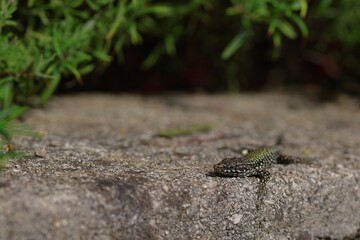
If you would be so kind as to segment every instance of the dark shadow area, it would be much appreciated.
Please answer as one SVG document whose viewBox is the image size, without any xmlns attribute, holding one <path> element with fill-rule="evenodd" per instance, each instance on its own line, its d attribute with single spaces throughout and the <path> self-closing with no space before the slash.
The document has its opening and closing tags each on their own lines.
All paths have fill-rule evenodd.
<svg viewBox="0 0 360 240">
<path fill-rule="evenodd" d="M 200 92 L 229 92 L 229 81 L 224 64 L 217 61 L 211 61 L 211 53 L 206 52 L 206 49 L 196 48 L 192 45 L 197 43 L 196 39 L 189 45 L 179 45 L 179 53 L 177 57 L 166 56 L 158 61 L 157 65 L 149 69 L 142 68 L 142 63 L 153 46 L 130 47 L 124 50 L 126 62 L 120 63 L 115 59 L 104 71 L 100 71 L 84 76 L 82 84 L 71 78 L 60 82 L 58 93 L 69 93 L 95 91 L 115 93 L 128 92 L 136 93 L 153 94 L 172 92 L 185 92 L 189 93 Z M 346 69 L 336 62 L 334 55 L 341 53 L 334 47 L 329 54 L 310 52 L 309 43 L 293 42 L 287 41 L 282 51 L 283 55 L 279 59 L 273 60 L 268 56 L 273 49 L 268 40 L 256 44 L 248 51 L 253 59 L 251 66 L 239 67 L 240 71 L 235 75 L 237 89 L 231 90 L 245 92 L 255 92 L 263 90 L 272 90 L 295 91 L 317 96 L 317 100 L 331 100 L 344 93 L 359 97 L 360 83 L 353 69 Z"/>
</svg>

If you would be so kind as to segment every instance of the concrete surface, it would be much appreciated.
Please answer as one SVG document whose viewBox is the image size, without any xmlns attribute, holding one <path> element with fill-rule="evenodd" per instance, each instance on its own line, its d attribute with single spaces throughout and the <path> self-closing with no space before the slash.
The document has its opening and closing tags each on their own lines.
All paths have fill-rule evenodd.
<svg viewBox="0 0 360 240">
<path fill-rule="evenodd" d="M 359 102 L 345 97 L 334 103 L 320 103 L 303 97 L 273 93 L 249 95 L 205 95 L 148 97 L 144 96 L 88 94 L 57 97 L 44 108 L 31 110 L 25 117 L 26 121 L 47 132 L 43 138 L 22 137 L 16 140 L 16 144 L 28 153 L 22 159 L 9 161 L 6 168 L 0 174 L 0 239 L 300 239 L 360 239 L 360 119 Z M 225 157 L 238 156 L 233 150 L 248 145 L 274 145 L 281 135 L 285 153 L 312 159 L 308 164 L 277 165 L 270 170 L 272 174 L 263 206 L 257 211 L 255 203 L 258 178 L 220 178 L 209 175 L 214 164 L 219 162 Z M 168 129 L 185 129 L 209 123 L 214 126 L 211 131 L 170 138 L 159 137 L 159 132 Z"/>
</svg>

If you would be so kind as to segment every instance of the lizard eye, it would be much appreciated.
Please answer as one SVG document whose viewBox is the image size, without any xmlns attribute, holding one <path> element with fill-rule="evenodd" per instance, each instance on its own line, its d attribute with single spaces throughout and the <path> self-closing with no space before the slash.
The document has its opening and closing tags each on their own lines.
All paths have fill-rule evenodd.
<svg viewBox="0 0 360 240">
<path fill-rule="evenodd" d="M 242 156 L 246 156 L 249 152 L 249 149 L 245 148 L 241 149 L 241 154 Z"/>
</svg>

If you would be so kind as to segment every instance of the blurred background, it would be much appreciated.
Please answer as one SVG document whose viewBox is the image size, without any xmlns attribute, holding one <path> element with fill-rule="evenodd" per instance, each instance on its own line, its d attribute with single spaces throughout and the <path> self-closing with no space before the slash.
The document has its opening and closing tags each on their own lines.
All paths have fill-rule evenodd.
<svg viewBox="0 0 360 240">
<path fill-rule="evenodd" d="M 250 92 L 273 89 L 289 92 L 294 91 L 311 94 L 320 100 L 332 100 L 341 94 L 360 96 L 360 0 L 286 0 L 170 0 L 155 1 L 147 0 L 53 0 L 47 1 L 27 0 L 0 0 L 0 134 L 5 141 L 10 140 L 9 124 L 23 114 L 29 106 L 42 106 L 56 93 L 69 93 L 89 91 L 118 92 L 130 92 L 146 94 L 159 94 L 172 92 L 201 93 L 227 93 Z"/>
<path fill-rule="evenodd" d="M 55 92 L 94 91 L 136 92 L 153 94 L 171 91 L 198 92 L 241 92 L 275 88 L 286 89 L 296 88 L 315 89 L 325 97 L 342 92 L 360 94 L 359 44 L 360 40 L 360 2 L 356 0 L 333 1 L 329 0 L 258 0 L 254 1 L 236 0 L 174 0 L 168 1 L 132 0 L 108 0 L 92 1 L 88 0 L 42 1 L 31 0 L 27 1 L 0 0 L 0 79 L 1 107 L 29 103 L 29 98 L 37 97 L 35 102 L 42 104 Z"/>
</svg>

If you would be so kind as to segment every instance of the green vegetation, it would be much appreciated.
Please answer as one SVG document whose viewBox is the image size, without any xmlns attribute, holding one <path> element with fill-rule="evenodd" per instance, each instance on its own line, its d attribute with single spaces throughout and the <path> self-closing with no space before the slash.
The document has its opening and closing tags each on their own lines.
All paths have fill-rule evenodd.
<svg viewBox="0 0 360 240">
<path fill-rule="evenodd" d="M 21 114 L 25 111 L 25 107 L 14 106 L 7 108 L 0 111 L 0 145 L 3 149 L 0 149 L 0 170 L 4 164 L 7 159 L 22 156 L 21 152 L 14 150 L 11 144 L 11 137 L 18 134 L 23 135 L 29 135 L 27 134 L 33 135 L 33 131 L 27 126 L 23 124 L 19 124 L 14 121 L 17 117 L 21 116 Z"/>
<path fill-rule="evenodd" d="M 281 51 L 284 46 L 290 46 L 295 42 L 298 46 L 300 41 L 288 41 L 298 39 L 307 39 L 310 52 L 326 52 L 330 45 L 336 43 L 346 50 L 344 56 L 336 52 L 332 56 L 343 60 L 344 68 L 351 70 L 350 79 L 346 83 L 352 86 L 360 75 L 358 67 L 359 59 L 355 57 L 359 47 L 360 33 L 357 29 L 360 18 L 360 3 L 356 0 L 346 0 L 342 1 L 326 0 L 315 1 L 305 0 L 256 0 L 252 1 L 238 0 L 199 0 L 177 1 L 164 0 L 160 1 L 142 0 L 66 0 L 62 1 L 54 0 L 47 1 L 37 0 L 20 1 L 14 0 L 0 0 L 0 134 L 3 145 L 9 144 L 12 135 L 17 133 L 12 126 L 15 119 L 23 113 L 28 105 L 43 105 L 54 93 L 61 81 L 75 79 L 78 84 L 86 84 L 86 77 L 90 74 L 99 76 L 114 60 L 123 65 L 127 60 L 124 49 L 133 46 L 147 46 L 148 54 L 142 61 L 142 69 L 149 69 L 169 58 L 180 61 L 182 53 L 177 49 L 189 43 L 208 55 L 215 70 L 213 74 L 231 91 L 237 91 L 241 85 L 249 81 L 249 72 L 258 70 L 257 54 L 248 53 L 258 47 L 257 43 L 268 42 L 272 44 L 270 56 L 272 60 L 294 59 L 300 56 L 285 54 Z M 0 158 L 9 157 L 10 152 L 0 151 Z M 312 61 L 317 61 L 316 54 L 312 54 Z M 329 74 L 336 77 L 336 73 L 330 69 Z M 266 56 L 268 52 L 261 52 L 262 56 Z"/>
<path fill-rule="evenodd" d="M 190 135 L 195 133 L 208 132 L 213 129 L 214 129 L 214 126 L 210 124 L 202 124 L 204 125 L 193 126 L 188 128 L 178 129 L 168 129 L 161 131 L 158 135 L 162 137 L 170 138 L 179 136 Z"/>
</svg>

